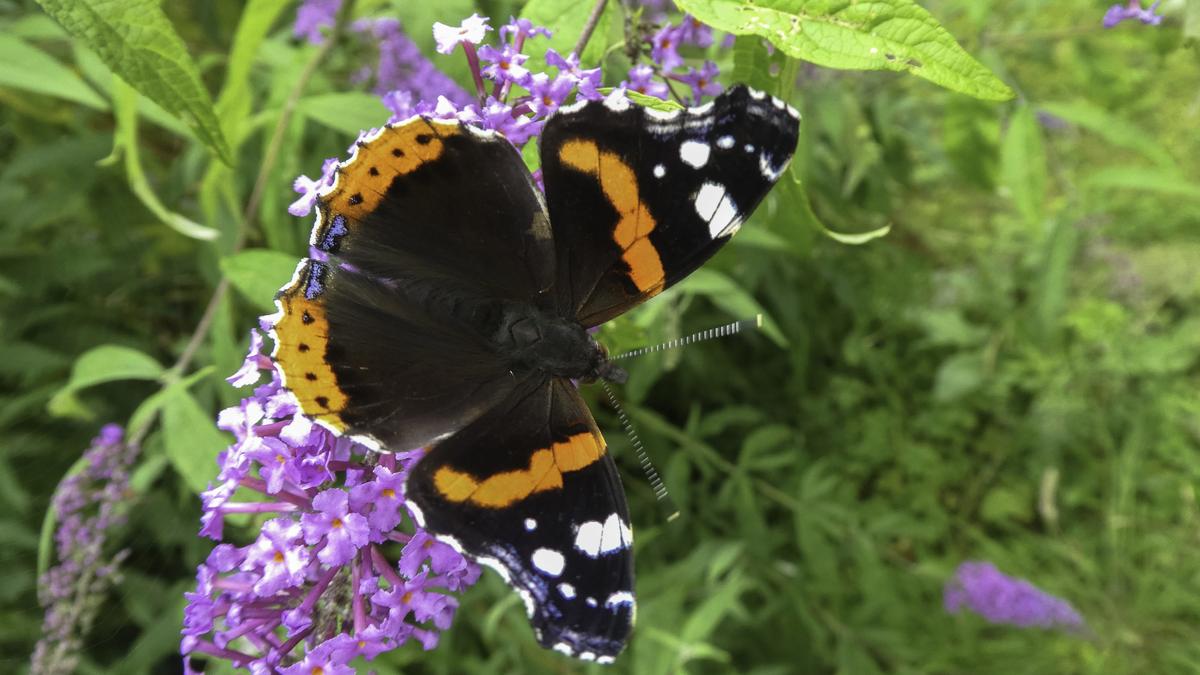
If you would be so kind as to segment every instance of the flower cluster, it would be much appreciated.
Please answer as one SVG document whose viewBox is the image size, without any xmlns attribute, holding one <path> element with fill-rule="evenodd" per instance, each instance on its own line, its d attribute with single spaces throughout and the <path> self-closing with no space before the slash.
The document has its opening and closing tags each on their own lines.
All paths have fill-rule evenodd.
<svg viewBox="0 0 1200 675">
<path fill-rule="evenodd" d="M 945 585 L 943 599 L 946 611 L 955 615 L 966 608 L 980 615 L 989 622 L 1023 627 L 1061 628 L 1069 630 L 1078 630 L 1084 627 L 1083 618 L 1068 602 L 1042 591 L 1026 580 L 1013 578 L 1002 573 L 990 562 L 962 562 L 951 580 Z"/>
<path fill-rule="evenodd" d="M 1142 8 L 1140 0 L 1131 0 L 1123 4 L 1119 3 L 1112 6 L 1106 11 L 1103 20 L 1104 27 L 1111 28 L 1126 20 L 1136 20 L 1148 25 L 1158 25 L 1162 22 L 1163 16 L 1155 13 L 1161 1 L 1157 0 L 1148 8 Z"/>
<path fill-rule="evenodd" d="M 690 103 L 699 104 L 704 97 L 716 95 L 722 89 L 716 81 L 719 71 L 714 61 L 707 60 L 698 68 L 687 65 L 683 55 L 679 51 L 681 47 L 709 48 L 714 42 L 713 30 L 692 16 L 684 15 L 678 24 L 665 23 L 649 37 L 651 64 L 639 64 L 630 69 L 628 78 L 623 84 L 628 90 L 665 99 L 672 91 L 669 82 L 680 83 L 690 88 Z M 733 36 L 729 35 L 721 45 L 725 47 L 731 46 Z"/>
<path fill-rule="evenodd" d="M 419 528 L 407 535 L 398 529 L 406 518 L 404 487 L 407 474 L 422 451 L 379 455 L 298 415 L 298 405 L 262 351 L 263 339 L 252 331 L 251 348 L 243 366 L 228 381 L 243 387 L 257 383 L 265 369 L 272 377 L 237 406 L 221 411 L 217 426 L 234 434 L 236 441 L 219 457 L 219 481 L 202 495 L 204 511 L 201 534 L 220 541 L 227 517 L 263 517 L 257 539 L 245 546 L 220 542 L 197 571 L 197 589 L 187 595 L 181 652 L 186 655 L 208 654 L 257 673 L 353 673 L 349 663 L 359 656 L 369 659 L 413 639 L 431 650 L 453 618 L 458 602 L 451 594 L 472 585 L 481 574 L 478 567 Z M 400 549 L 398 563 L 389 560 L 388 551 Z"/>
<path fill-rule="evenodd" d="M 122 429 L 116 425 L 105 425 L 84 455 L 81 469 L 64 480 L 53 497 L 52 508 L 58 523 L 55 540 L 58 565 L 47 571 L 39 581 L 39 601 L 46 610 L 41 641 L 37 644 L 32 658 L 31 673 L 65 673 L 74 671 L 81 638 L 88 631 L 106 591 L 118 581 L 118 568 L 128 552 L 123 551 L 106 558 L 104 549 L 110 530 L 125 523 L 124 503 L 129 491 L 129 468 L 138 455 L 138 447 L 124 442 Z"/>
</svg>

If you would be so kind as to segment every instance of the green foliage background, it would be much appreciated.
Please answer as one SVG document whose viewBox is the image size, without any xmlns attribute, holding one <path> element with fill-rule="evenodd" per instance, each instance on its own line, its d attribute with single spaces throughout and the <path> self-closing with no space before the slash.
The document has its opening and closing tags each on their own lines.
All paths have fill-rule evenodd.
<svg viewBox="0 0 1200 675">
<path fill-rule="evenodd" d="M 670 524 L 641 475 L 614 414 L 591 392 L 597 414 L 624 469 L 637 539 L 639 624 L 630 649 L 611 670 L 578 664 L 536 647 L 518 599 L 492 573 L 465 596 L 454 627 L 430 654 L 412 645 L 370 664 L 377 672 L 890 673 L 1187 673 L 1200 671 L 1200 367 L 1200 56 L 1182 26 L 1200 26 L 1200 3 L 1168 2 L 1165 26 L 1100 28 L 1105 2 L 986 1 L 921 3 L 977 62 L 965 80 L 933 68 L 944 54 L 913 51 L 895 64 L 838 62 L 837 35 L 813 51 L 793 43 L 771 57 L 751 39 L 715 54 L 725 74 L 787 95 L 805 116 L 794 169 L 726 251 L 678 288 L 604 331 L 615 350 L 661 340 L 763 311 L 768 330 L 638 361 L 621 397 L 684 515 Z M 5 671 L 24 669 L 41 625 L 35 590 L 40 534 L 49 496 L 103 421 L 155 420 L 135 480 L 131 522 L 117 538 L 133 552 L 89 639 L 80 672 L 173 672 L 183 594 L 210 544 L 198 538 L 199 499 L 226 438 L 212 426 L 215 412 L 240 396 L 221 379 L 240 363 L 248 331 L 303 251 L 310 222 L 287 215 L 291 182 L 387 116 L 377 99 L 349 85 L 349 75 L 374 56 L 346 42 L 324 54 L 289 37 L 294 4 L 277 0 L 101 3 L 0 1 L 0 613 L 0 659 Z M 942 612 L 941 587 L 961 561 L 984 558 L 1073 602 L 1091 626 L 1086 637 L 991 626 L 976 617 Z M 357 14 L 399 16 L 429 53 L 433 20 L 454 23 L 476 10 L 500 20 L 523 9 L 513 0 L 363 1 Z M 524 9 L 573 44 L 591 3 L 536 0 Z M 50 17 L 121 6 L 94 43 L 72 38 Z M 587 52 L 619 80 L 621 20 L 614 8 Z M 221 297 L 186 369 L 175 367 L 215 290 L 224 282 L 237 291 Z M 718 18 L 735 0 L 682 0 L 691 11 Z M 891 232 L 857 247 L 824 235 L 821 226 L 842 234 Z M 839 3 L 765 0 L 757 5 L 827 11 Z M 436 61 L 462 80 L 460 58 Z M 848 66 L 907 70 L 919 75 L 842 69 Z M 888 0 L 873 6 L 911 11 L 907 2 Z M 125 43 L 131 35 L 154 43 L 140 51 Z"/>
</svg>

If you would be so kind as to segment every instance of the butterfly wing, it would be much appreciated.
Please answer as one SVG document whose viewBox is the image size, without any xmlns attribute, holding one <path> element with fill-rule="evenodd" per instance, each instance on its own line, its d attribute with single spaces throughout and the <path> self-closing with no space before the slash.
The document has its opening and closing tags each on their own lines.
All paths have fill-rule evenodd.
<svg viewBox="0 0 1200 675">
<path fill-rule="evenodd" d="M 542 166 L 558 261 L 556 290 L 559 313 L 577 317 L 585 326 L 592 327 L 624 312 L 682 279 L 715 253 L 740 227 L 785 169 L 795 149 L 799 130 L 799 114 L 784 102 L 739 85 L 702 107 L 666 113 L 610 99 L 564 109 L 547 121 L 541 141 Z"/>
<path fill-rule="evenodd" d="M 338 168 L 334 185 L 320 195 L 311 243 L 327 260 L 303 259 L 292 281 L 277 295 L 273 354 L 287 387 L 295 394 L 304 413 L 377 449 L 403 450 L 418 447 L 453 432 L 508 396 L 518 381 L 480 338 L 495 318 L 495 299 L 533 299 L 553 285 L 554 253 L 545 207 L 518 153 L 503 137 L 462 126 L 417 117 L 357 142 L 354 156 Z"/>
<path fill-rule="evenodd" d="M 407 500 L 426 528 L 470 557 L 497 570 L 523 597 L 540 644 L 586 660 L 610 661 L 621 651 L 631 629 L 634 615 L 632 538 L 625 499 L 618 473 L 591 415 L 572 384 L 562 379 L 530 379 L 492 410 L 431 449 L 414 468 L 407 485 Z"/>
</svg>

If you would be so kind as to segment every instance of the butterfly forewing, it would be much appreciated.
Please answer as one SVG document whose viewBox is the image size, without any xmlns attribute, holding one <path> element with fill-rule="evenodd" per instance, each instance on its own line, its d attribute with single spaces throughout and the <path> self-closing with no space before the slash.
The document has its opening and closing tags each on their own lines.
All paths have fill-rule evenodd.
<svg viewBox="0 0 1200 675">
<path fill-rule="evenodd" d="M 327 260 L 303 260 L 292 282 L 277 297 L 274 358 L 304 413 L 377 449 L 403 450 L 419 447 L 460 428 L 506 396 L 516 383 L 509 367 L 488 348 L 483 334 L 494 319 L 496 300 L 533 299 L 552 285 L 554 265 L 551 235 L 542 199 L 518 153 L 503 137 L 456 124 L 417 118 L 382 130 L 357 144 L 353 158 L 338 168 L 335 185 L 320 196 L 311 243 Z"/>
<path fill-rule="evenodd" d="M 702 107 L 666 113 L 651 110 L 617 99 L 589 102 L 548 119 L 541 141 L 542 167 L 559 266 L 555 288 L 560 312 L 576 317 L 586 326 L 599 325 L 676 283 L 714 254 L 738 229 L 784 171 L 797 145 L 799 114 L 780 100 L 738 85 Z"/>
</svg>

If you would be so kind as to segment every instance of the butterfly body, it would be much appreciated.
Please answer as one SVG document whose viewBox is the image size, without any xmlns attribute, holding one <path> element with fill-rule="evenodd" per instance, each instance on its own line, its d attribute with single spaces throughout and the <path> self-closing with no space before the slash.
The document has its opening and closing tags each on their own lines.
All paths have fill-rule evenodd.
<svg viewBox="0 0 1200 675">
<path fill-rule="evenodd" d="M 737 86 L 701 108 L 670 112 L 650 111 L 615 98 L 566 106 L 547 121 L 541 140 L 544 197 L 517 152 L 503 137 L 456 122 L 414 117 L 361 140 L 318 201 L 318 217 L 310 242 L 325 260 L 305 259 L 277 298 L 273 358 L 304 413 L 327 427 L 382 452 L 429 448 L 409 476 L 405 493 L 414 518 L 435 536 L 496 571 L 522 596 L 540 644 L 584 660 L 611 661 L 626 644 L 634 618 L 632 531 L 619 473 L 575 383 L 626 378 L 589 331 L 683 279 L 728 241 L 786 168 L 798 138 L 798 114 L 780 100 Z"/>
</svg>

